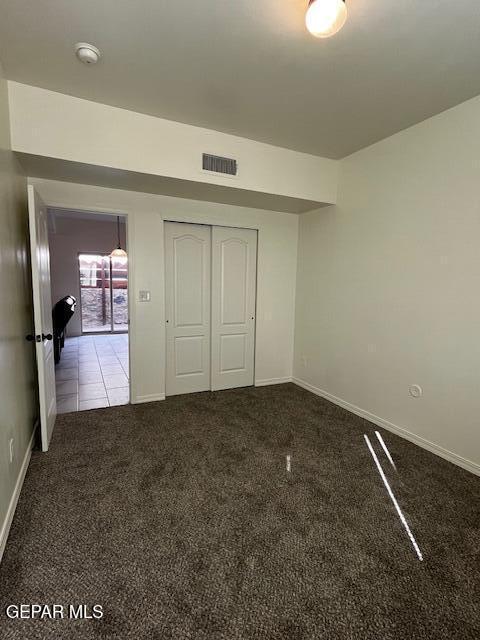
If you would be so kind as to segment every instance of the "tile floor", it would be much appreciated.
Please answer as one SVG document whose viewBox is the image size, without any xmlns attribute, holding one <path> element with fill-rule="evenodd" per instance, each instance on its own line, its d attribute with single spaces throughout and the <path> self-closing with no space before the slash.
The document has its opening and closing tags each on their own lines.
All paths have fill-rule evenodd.
<svg viewBox="0 0 480 640">
<path fill-rule="evenodd" d="M 69 338 L 65 341 L 65 346 L 62 351 L 60 363 L 56 367 L 57 413 L 64 413 L 125 404 L 129 403 L 129 371 L 128 334 L 91 335 Z"/>
</svg>

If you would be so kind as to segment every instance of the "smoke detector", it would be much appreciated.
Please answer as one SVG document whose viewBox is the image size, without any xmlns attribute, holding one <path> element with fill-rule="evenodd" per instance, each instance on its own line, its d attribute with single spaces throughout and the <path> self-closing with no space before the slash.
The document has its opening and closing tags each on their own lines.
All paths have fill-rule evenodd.
<svg viewBox="0 0 480 640">
<path fill-rule="evenodd" d="M 100 58 L 101 54 L 100 50 L 96 47 L 88 43 L 81 42 L 75 45 L 75 52 L 77 57 L 82 63 L 87 64 L 96 64 Z"/>
</svg>

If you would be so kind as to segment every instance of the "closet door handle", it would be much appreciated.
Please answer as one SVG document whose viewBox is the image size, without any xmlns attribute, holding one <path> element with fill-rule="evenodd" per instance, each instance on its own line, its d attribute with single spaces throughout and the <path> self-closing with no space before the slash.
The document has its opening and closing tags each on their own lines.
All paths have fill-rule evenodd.
<svg viewBox="0 0 480 640">
<path fill-rule="evenodd" d="M 35 335 L 29 334 L 27 335 L 26 336 L 26 340 L 30 342 L 40 342 L 42 338 L 41 337 L 40 335 Z"/>
<path fill-rule="evenodd" d="M 47 340 L 49 341 L 53 339 L 53 335 L 51 333 L 45 334 L 42 333 L 42 340 Z"/>
</svg>

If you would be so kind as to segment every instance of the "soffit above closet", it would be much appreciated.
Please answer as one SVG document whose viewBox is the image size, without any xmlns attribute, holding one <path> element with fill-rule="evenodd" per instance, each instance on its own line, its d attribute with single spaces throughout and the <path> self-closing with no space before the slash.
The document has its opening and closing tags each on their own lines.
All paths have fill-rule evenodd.
<svg viewBox="0 0 480 640">
<path fill-rule="evenodd" d="M 195 200 L 199 200 L 286 213 L 299 214 L 329 205 L 320 202 L 223 186 L 164 177 L 92 165 L 21 153 L 15 153 L 25 173 L 30 177 L 98 186 Z"/>
</svg>

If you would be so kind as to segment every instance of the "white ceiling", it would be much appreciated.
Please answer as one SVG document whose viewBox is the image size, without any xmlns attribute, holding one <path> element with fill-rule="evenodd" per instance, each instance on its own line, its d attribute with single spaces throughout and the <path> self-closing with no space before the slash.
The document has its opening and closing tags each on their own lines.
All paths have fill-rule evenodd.
<svg viewBox="0 0 480 640">
<path fill-rule="evenodd" d="M 345 28 L 331 39 L 318 40 L 306 33 L 303 17 L 308 0 L 73 0 L 0 0 L 0 56 L 7 78 L 96 101 L 337 159 L 480 93 L 480 3 L 476 0 L 347 0 L 349 15 Z M 77 41 L 88 41 L 102 49 L 104 56 L 99 65 L 87 67 L 77 62 L 72 49 Z"/>
</svg>

